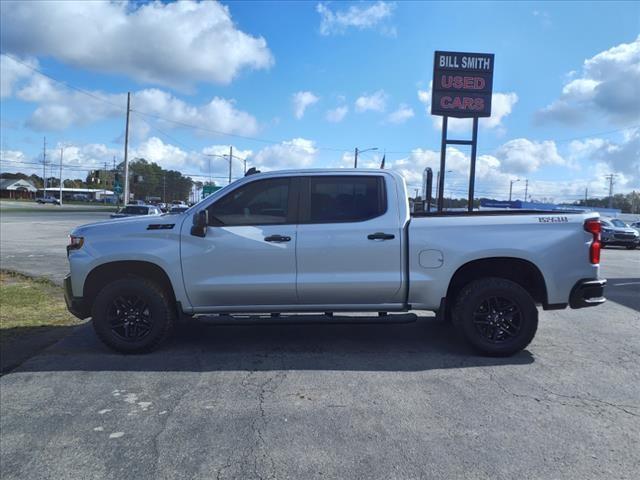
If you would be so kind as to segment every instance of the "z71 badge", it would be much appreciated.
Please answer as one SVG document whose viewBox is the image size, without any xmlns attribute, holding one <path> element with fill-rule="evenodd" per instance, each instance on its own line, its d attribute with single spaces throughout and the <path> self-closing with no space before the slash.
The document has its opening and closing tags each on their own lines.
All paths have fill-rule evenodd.
<svg viewBox="0 0 640 480">
<path fill-rule="evenodd" d="M 539 222 L 542 223 L 567 223 L 568 221 L 568 217 L 564 216 L 551 216 L 547 217 L 538 217 Z"/>
</svg>

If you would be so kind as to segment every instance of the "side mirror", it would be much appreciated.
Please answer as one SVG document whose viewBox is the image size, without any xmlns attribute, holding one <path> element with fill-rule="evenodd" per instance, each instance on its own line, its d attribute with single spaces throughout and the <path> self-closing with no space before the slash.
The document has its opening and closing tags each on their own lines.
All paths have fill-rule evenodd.
<svg viewBox="0 0 640 480">
<path fill-rule="evenodd" d="M 193 216 L 193 224 L 191 230 L 191 234 L 195 236 L 203 237 L 207 236 L 206 235 L 208 224 L 208 211 L 205 209 L 196 212 Z"/>
</svg>

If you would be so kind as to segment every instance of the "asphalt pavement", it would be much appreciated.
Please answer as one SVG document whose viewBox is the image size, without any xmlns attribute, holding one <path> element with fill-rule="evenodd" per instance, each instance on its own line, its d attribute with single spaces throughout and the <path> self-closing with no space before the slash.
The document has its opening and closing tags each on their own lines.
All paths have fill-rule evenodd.
<svg viewBox="0 0 640 480">
<path fill-rule="evenodd" d="M 60 479 L 149 478 L 172 479 L 303 479 L 525 478 L 636 479 L 640 465 L 640 252 L 609 248 L 602 253 L 603 275 L 609 278 L 608 303 L 597 308 L 542 312 L 537 336 L 527 350 L 506 360 L 477 357 L 461 342 L 451 327 L 423 314 L 414 323 L 334 325 L 223 325 L 199 322 L 185 325 L 170 343 L 156 353 L 140 356 L 114 355 L 97 341 L 89 324 L 77 328 L 71 335 L 0 379 L 0 469 L 3 479 Z M 58 262 L 55 236 L 80 219 L 75 217 L 54 224 L 41 219 L 21 228 L 32 237 L 23 246 L 24 252 L 34 252 L 51 242 L 50 261 Z M 52 268 L 38 264 L 27 268 L 55 275 Z M 2 221 L 2 259 L 5 263 L 5 217 Z"/>
<path fill-rule="evenodd" d="M 42 276 L 61 284 L 64 277 L 69 272 L 69 268 L 66 256 L 66 248 L 69 233 L 77 226 L 98 221 L 108 220 L 111 212 L 99 210 L 91 212 L 77 211 L 71 206 L 57 207 L 48 205 L 38 206 L 30 205 L 0 210 L 0 263 L 3 268 L 34 276 Z"/>
</svg>

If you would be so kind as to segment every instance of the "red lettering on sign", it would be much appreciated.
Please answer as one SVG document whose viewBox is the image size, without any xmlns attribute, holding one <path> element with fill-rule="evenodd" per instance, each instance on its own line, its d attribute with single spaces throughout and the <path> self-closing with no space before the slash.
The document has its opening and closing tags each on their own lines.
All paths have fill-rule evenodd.
<svg viewBox="0 0 640 480">
<path fill-rule="evenodd" d="M 474 111 L 483 111 L 485 106 L 483 98 L 476 98 L 464 96 L 442 96 L 440 100 L 440 106 L 442 109 L 451 110 Z"/>
<path fill-rule="evenodd" d="M 480 77 L 466 76 L 467 77 L 448 75 L 442 75 L 441 80 L 440 87 L 446 89 L 481 90 L 485 88 L 486 83 L 484 78 Z"/>
</svg>

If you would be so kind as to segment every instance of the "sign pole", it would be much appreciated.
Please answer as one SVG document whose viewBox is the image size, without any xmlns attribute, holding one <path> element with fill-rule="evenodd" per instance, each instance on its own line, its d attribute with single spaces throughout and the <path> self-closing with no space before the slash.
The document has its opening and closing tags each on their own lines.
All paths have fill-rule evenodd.
<svg viewBox="0 0 640 480">
<path fill-rule="evenodd" d="M 478 117 L 473 117 L 473 130 L 471 148 L 470 178 L 469 179 L 468 204 L 468 211 L 473 212 L 474 191 L 475 185 L 475 175 L 476 163 L 477 145 L 478 123 Z"/>
<path fill-rule="evenodd" d="M 447 139 L 448 116 L 443 116 L 442 133 L 441 145 L 440 160 L 440 174 L 438 184 L 438 193 L 437 210 L 439 213 L 443 211 L 444 182 L 445 176 L 446 151 Z"/>
</svg>

